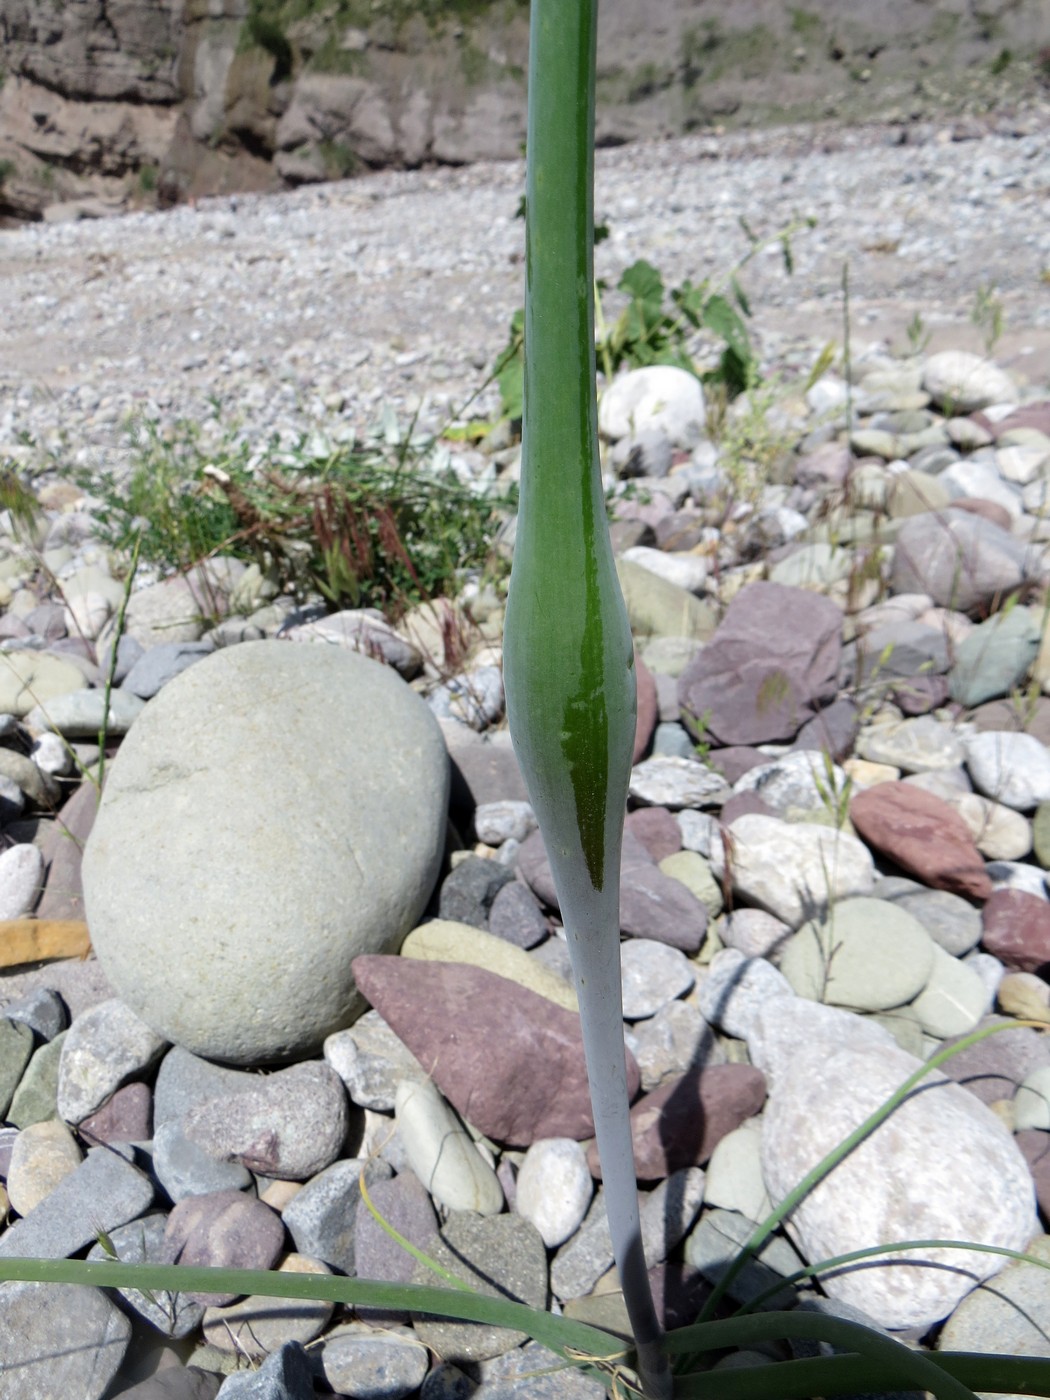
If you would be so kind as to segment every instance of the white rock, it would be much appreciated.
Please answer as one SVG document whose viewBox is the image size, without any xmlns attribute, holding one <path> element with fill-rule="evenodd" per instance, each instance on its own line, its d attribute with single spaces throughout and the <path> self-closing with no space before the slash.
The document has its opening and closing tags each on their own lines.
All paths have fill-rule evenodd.
<svg viewBox="0 0 1050 1400">
<path fill-rule="evenodd" d="M 31 749 L 30 756 L 41 772 L 55 776 L 60 776 L 69 772 L 73 766 L 73 757 L 68 746 L 58 734 L 47 732 L 39 735 L 35 740 Z"/>
<path fill-rule="evenodd" d="M 474 825 L 478 840 L 497 847 L 509 838 L 522 842 L 538 826 L 532 807 L 526 800 L 503 800 L 478 805 L 475 810 Z"/>
<path fill-rule="evenodd" d="M 937 1086 L 912 1095 L 808 1194 L 792 1214 L 790 1229 L 806 1258 L 819 1261 L 872 1244 L 918 1239 L 964 1240 L 1022 1250 L 1037 1228 L 1032 1177 L 1012 1135 L 986 1106 L 961 1086 L 930 1074 L 924 1083 Z M 921 1061 L 892 1044 L 872 1054 L 870 1044 L 843 1039 L 795 1040 L 791 1054 L 782 1056 L 764 1113 L 762 1160 L 765 1181 L 774 1202 L 780 1202 L 795 1185 L 920 1067 Z M 907 1251 L 897 1264 L 881 1260 L 821 1278 L 826 1292 L 866 1311 L 885 1327 L 925 1329 L 946 1317 L 975 1283 L 996 1273 L 1004 1261 L 996 1255 L 952 1250 Z"/>
<path fill-rule="evenodd" d="M 1011 378 L 990 360 L 971 352 L 960 350 L 945 350 L 930 356 L 923 369 L 923 387 L 940 406 L 950 408 L 952 415 L 967 414 L 991 405 L 1017 402 L 1017 388 Z"/>
<path fill-rule="evenodd" d="M 999 448 L 996 453 L 996 460 L 1000 474 L 1007 480 L 1021 486 L 1028 485 L 1045 473 L 1050 462 L 1050 454 L 1040 447 L 1019 445 Z"/>
<path fill-rule="evenodd" d="M 671 366 L 651 366 L 627 372 L 619 377 L 604 391 L 599 407 L 599 427 L 603 436 L 613 441 L 648 430 L 662 431 L 676 448 L 692 448 L 706 434 L 706 413 L 702 387 L 698 379 L 684 370 Z"/>
<path fill-rule="evenodd" d="M 69 1128 L 59 1119 L 50 1119 L 24 1127 L 14 1141 L 6 1178 L 7 1191 L 12 1208 L 24 1217 L 44 1200 L 58 1185 L 75 1171 L 82 1161 L 82 1154 Z"/>
<path fill-rule="evenodd" d="M 0 919 L 6 920 L 20 918 L 34 907 L 41 891 L 44 874 L 44 857 L 39 848 L 28 843 L 22 843 L 11 847 L 0 855 Z"/>
<path fill-rule="evenodd" d="M 688 807 L 696 807 L 709 800 L 713 795 L 729 792 L 724 777 L 696 760 L 667 755 L 657 755 L 633 766 L 630 782 L 630 795 L 638 801 L 675 810 Z"/>
<path fill-rule="evenodd" d="M 431 1080 L 417 1083 L 402 1082 L 396 1091 L 395 1112 L 399 1136 L 411 1169 L 435 1199 L 450 1210 L 475 1211 L 483 1215 L 496 1215 L 503 1209 L 503 1192 L 495 1172 L 483 1159 L 469 1134 Z"/>
<path fill-rule="evenodd" d="M 1050 800 L 1050 751 L 1032 734 L 1009 731 L 986 731 L 969 737 L 966 742 L 967 765 L 975 787 L 984 795 L 1018 811 L 1027 812 L 1043 801 Z"/>
<path fill-rule="evenodd" d="M 830 828 L 807 823 L 788 823 L 759 814 L 747 814 L 736 819 L 730 826 L 732 848 L 728 864 L 734 890 L 744 899 L 763 908 L 794 928 L 824 910 L 830 901 L 871 893 L 876 875 L 871 854 L 856 837 Z M 710 857 L 716 878 L 723 878 L 726 857 L 716 847 Z"/>
<path fill-rule="evenodd" d="M 580 1143 L 567 1138 L 537 1140 L 528 1148 L 518 1174 L 516 1186 L 515 1210 L 534 1225 L 548 1248 L 557 1247 L 574 1234 L 583 1220 L 593 1193 L 594 1185 L 587 1163 L 586 1153 Z"/>
<path fill-rule="evenodd" d="M 1019 518 L 1023 512 L 1024 506 L 1021 494 L 1017 487 L 1003 480 L 993 466 L 979 461 L 963 460 L 952 464 L 936 475 L 937 479 L 944 485 L 952 499 L 988 499 L 1002 506 L 1014 520 Z"/>
<path fill-rule="evenodd" d="M 665 551 L 645 546 L 633 546 L 623 551 L 623 557 L 640 565 L 656 575 L 690 592 L 701 594 L 705 588 L 707 576 L 707 564 L 702 556 L 686 552 Z"/>
<path fill-rule="evenodd" d="M 128 1078 L 153 1064 L 166 1047 L 167 1041 L 156 1033 L 118 998 L 112 998 L 88 1009 L 74 1019 L 62 1044 L 57 1089 L 58 1116 L 75 1125 L 96 1110 Z"/>
<path fill-rule="evenodd" d="M 654 1015 L 663 1007 L 688 991 L 694 985 L 695 977 L 692 965 L 680 950 L 650 939 L 630 938 L 621 947 L 621 975 L 624 1018 L 632 1021 L 645 1019 Z"/>
<path fill-rule="evenodd" d="M 830 778 L 823 753 L 814 751 L 798 751 L 785 754 L 769 763 L 759 765 L 743 774 L 733 786 L 733 793 L 756 792 L 774 811 L 783 812 L 793 809 L 805 811 L 818 810 L 835 801 L 846 788 L 847 775 L 839 765 L 832 763 Z"/>
</svg>

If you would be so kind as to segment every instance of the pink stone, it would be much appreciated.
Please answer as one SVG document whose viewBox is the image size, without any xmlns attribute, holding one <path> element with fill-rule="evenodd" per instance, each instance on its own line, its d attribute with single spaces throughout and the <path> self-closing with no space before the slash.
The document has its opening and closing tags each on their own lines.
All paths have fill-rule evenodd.
<svg viewBox="0 0 1050 1400">
<path fill-rule="evenodd" d="M 77 1129 L 80 1136 L 91 1145 L 148 1141 L 152 1136 L 152 1092 L 145 1083 L 133 1082 L 121 1087 L 93 1114 L 79 1123 Z"/>
<path fill-rule="evenodd" d="M 233 1189 L 185 1198 L 172 1208 L 165 1230 L 165 1253 L 170 1261 L 190 1267 L 211 1267 L 269 1269 L 274 1263 L 285 1244 L 285 1230 L 280 1218 L 272 1209 L 256 1198 Z M 237 1294 L 187 1294 L 191 1299 L 210 1305 L 222 1306 L 233 1301 Z"/>
<path fill-rule="evenodd" d="M 705 1163 L 721 1139 L 760 1111 L 766 1096 L 765 1076 L 754 1067 L 736 1064 L 692 1069 L 643 1097 L 631 1110 L 631 1117 L 636 1171 L 640 1180 L 658 1180 L 681 1168 Z M 588 1163 L 594 1176 L 602 1177 L 595 1143 L 588 1148 Z"/>
<path fill-rule="evenodd" d="M 579 1016 L 529 989 L 478 967 L 379 955 L 361 955 L 352 964 L 356 985 L 430 1074 L 439 1089 L 469 1123 L 490 1138 L 514 1146 L 527 1146 L 537 1139 L 555 1137 L 589 1138 L 594 1130 L 586 1074 Z M 641 1076 L 632 1055 L 627 1054 L 629 1092 L 637 1093 Z"/>
<path fill-rule="evenodd" d="M 871 847 L 930 887 L 953 892 L 974 900 L 986 900 L 992 892 L 992 884 L 965 822 L 945 801 L 916 786 L 897 781 L 880 784 L 857 795 L 850 804 L 850 817 L 859 835 Z"/>
<path fill-rule="evenodd" d="M 993 893 L 984 907 L 982 946 L 1012 970 L 1041 974 L 1045 977 L 1050 970 L 1050 904 L 1037 896 L 1018 890 L 1003 889 Z"/>
<path fill-rule="evenodd" d="M 681 828 L 672 813 L 665 807 L 643 807 L 629 813 L 625 821 L 625 829 L 643 845 L 653 861 L 658 862 L 682 849 Z"/>
</svg>

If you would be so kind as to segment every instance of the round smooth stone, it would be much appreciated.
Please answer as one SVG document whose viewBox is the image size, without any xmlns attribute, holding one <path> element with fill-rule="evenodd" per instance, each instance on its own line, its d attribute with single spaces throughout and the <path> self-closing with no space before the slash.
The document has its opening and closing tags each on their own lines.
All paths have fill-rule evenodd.
<svg viewBox="0 0 1050 1400">
<path fill-rule="evenodd" d="M 933 969 L 926 986 L 910 1007 L 925 1032 L 940 1039 L 965 1034 L 975 1028 L 990 1006 L 990 1000 L 986 986 L 976 971 L 935 945 Z"/>
<path fill-rule="evenodd" d="M 83 861 L 84 903 L 96 953 L 114 989 L 145 1022 L 194 1053 L 230 1064 L 251 1064 L 312 1054 L 329 1034 L 350 1025 L 365 1007 L 350 968 L 356 955 L 395 951 L 425 908 L 442 862 L 450 764 L 439 726 L 425 704 L 392 669 L 341 647 L 261 640 L 217 651 L 175 677 L 145 708 L 113 763 Z"/>
<path fill-rule="evenodd" d="M 483 1159 L 466 1130 L 430 1080 L 417 1083 L 402 1082 L 396 1090 L 395 1111 L 399 1136 L 411 1169 L 438 1202 L 451 1210 L 472 1211 L 484 1216 L 496 1215 L 502 1210 L 504 1201 L 502 1188 L 494 1171 Z"/>
<path fill-rule="evenodd" d="M 1044 869 L 1050 869 L 1050 801 L 1044 801 L 1039 804 L 1033 816 L 1032 835 L 1035 858 Z"/>
<path fill-rule="evenodd" d="M 575 1233 L 584 1219 L 593 1193 L 593 1181 L 587 1163 L 586 1153 L 580 1143 L 568 1138 L 541 1139 L 531 1145 L 526 1153 L 517 1177 L 515 1210 L 533 1224 L 548 1248 L 555 1248 Z"/>
<path fill-rule="evenodd" d="M 987 731 L 971 736 L 966 742 L 967 763 L 975 788 L 984 795 L 1018 811 L 1028 812 L 1050 798 L 1050 752 L 1042 742 L 1032 734 L 1006 731 Z"/>
<path fill-rule="evenodd" d="M 784 947 L 779 969 L 798 994 L 809 999 L 862 1011 L 883 1011 L 912 1001 L 925 987 L 933 971 L 935 945 L 922 925 L 908 914 L 878 899 L 858 898 L 839 902 L 825 920 L 807 922 Z"/>
<path fill-rule="evenodd" d="M 334 1303 L 324 1300 L 296 1299 L 256 1296 L 249 1296 L 225 1308 L 209 1307 L 204 1314 L 203 1329 L 206 1340 L 221 1351 L 237 1352 L 257 1361 L 292 1340 L 304 1345 L 314 1340 L 326 1326 L 334 1310 Z M 285 1256 L 277 1266 L 276 1273 L 290 1275 L 327 1275 L 331 1272 L 323 1262 L 294 1252 Z"/>
</svg>

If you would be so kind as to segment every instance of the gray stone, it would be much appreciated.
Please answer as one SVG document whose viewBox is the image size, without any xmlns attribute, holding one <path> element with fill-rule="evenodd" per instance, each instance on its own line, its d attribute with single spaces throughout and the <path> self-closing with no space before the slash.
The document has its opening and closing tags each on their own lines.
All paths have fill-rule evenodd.
<svg viewBox="0 0 1050 1400">
<path fill-rule="evenodd" d="M 599 408 L 599 426 L 603 436 L 612 441 L 648 432 L 661 433 L 675 448 L 693 448 L 705 435 L 705 407 L 702 387 L 698 379 L 682 369 L 665 364 L 627 371 L 616 378 L 603 393 Z"/>
<path fill-rule="evenodd" d="M 189 1196 L 207 1194 L 223 1190 L 249 1188 L 253 1178 L 246 1167 L 235 1162 L 219 1161 L 185 1135 L 180 1121 L 170 1120 L 155 1129 L 153 1141 L 153 1171 L 169 1197 L 175 1203 Z"/>
<path fill-rule="evenodd" d="M 70 1123 L 77 1123 L 92 1113 L 124 1082 L 149 1068 L 167 1048 L 167 1042 L 158 1035 L 119 998 L 113 998 L 91 1009 L 75 1019 L 66 1035 L 59 1068 L 58 1091 L 59 1114 Z"/>
<path fill-rule="evenodd" d="M 423 1400 L 478 1400 L 602 1400 L 607 1393 L 604 1384 L 567 1363 L 558 1355 L 536 1342 L 528 1342 L 524 1347 L 507 1352 L 501 1356 L 481 1363 L 479 1369 L 481 1380 L 479 1385 L 468 1382 L 469 1389 L 445 1389 L 432 1391 L 425 1385 L 422 1395 Z"/>
<path fill-rule="evenodd" d="M 677 1170 L 651 1191 L 640 1193 L 641 1230 L 646 1266 L 650 1268 L 666 1259 L 684 1237 L 695 1219 L 703 1198 L 704 1173 L 699 1167 Z M 603 1188 L 599 1188 L 581 1228 L 557 1253 L 551 1267 L 551 1287 L 562 1301 L 581 1297 L 590 1292 L 599 1278 L 611 1267 L 614 1257 Z"/>
<path fill-rule="evenodd" d="M 704 805 L 728 795 L 728 787 L 723 776 L 701 763 L 696 757 L 686 758 L 662 755 L 657 755 L 633 766 L 630 782 L 630 796 L 637 801 L 674 810 Z"/>
<path fill-rule="evenodd" d="M 204 1307 L 184 1293 L 150 1289 L 149 1294 L 130 1288 L 121 1288 L 117 1290 L 133 1310 L 162 1334 L 175 1338 L 185 1337 L 195 1330 L 202 1320 Z M 128 1263 L 170 1264 L 170 1255 L 165 1248 L 165 1228 L 167 1216 L 159 1212 L 152 1212 L 108 1232 L 108 1242 L 120 1261 Z M 97 1242 L 88 1253 L 88 1259 L 98 1261 L 113 1257 Z"/>
<path fill-rule="evenodd" d="M 99 1289 L 81 1286 L 9 1281 L 0 1284 L 0 1396 L 5 1400 L 102 1400 L 121 1365 L 131 1338 L 131 1322 Z"/>
<path fill-rule="evenodd" d="M 537 822 L 531 806 L 528 802 L 506 800 L 483 804 L 477 807 L 474 814 L 475 833 L 479 841 L 495 846 L 510 838 L 522 841 L 536 828 Z"/>
<path fill-rule="evenodd" d="M 734 794 L 754 792 L 778 814 L 785 814 L 793 809 L 798 812 L 821 810 L 846 788 L 847 774 L 836 764 L 832 764 L 830 774 L 823 753 L 803 750 L 786 754 L 770 762 L 748 770 L 733 786 Z"/>
<path fill-rule="evenodd" d="M 697 1007 L 690 1002 L 672 1000 L 652 1017 L 625 1030 L 625 1042 L 638 1063 L 643 1091 L 648 1093 L 695 1066 L 713 1066 L 725 1062 L 725 1054 L 712 1029 L 706 1022 Z"/>
<path fill-rule="evenodd" d="M 1050 1346 L 1044 1322 L 1050 1314 L 1050 1271 L 1044 1266 L 1050 1263 L 1050 1236 L 1044 1234 L 1029 1242 L 1026 1252 L 1043 1261 L 1044 1267 L 1020 1261 L 1009 1262 L 987 1286 L 981 1285 L 962 1300 L 938 1337 L 937 1349 L 1012 1356 L 1050 1357 Z"/>
<path fill-rule="evenodd" d="M 911 1004 L 910 1008 L 926 1033 L 939 1039 L 964 1034 L 974 1029 L 992 1004 L 986 986 L 977 972 L 935 945 L 935 955 L 930 977 L 921 993 Z"/>
<path fill-rule="evenodd" d="M 997 614 L 977 626 L 958 644 L 949 680 L 951 697 L 964 706 L 974 707 L 986 701 L 1006 695 L 1023 680 L 1038 655 L 1041 635 L 1039 624 L 1028 608 L 1017 606 L 1006 612 Z"/>
<path fill-rule="evenodd" d="M 33 908 L 39 898 L 43 883 L 44 859 L 41 851 L 35 845 L 20 843 L 4 851 L 0 858 L 0 920 L 9 920 L 21 918 Z"/>
<path fill-rule="evenodd" d="M 390 1178 L 392 1172 L 387 1163 L 377 1160 L 367 1162 L 357 1159 L 345 1159 L 332 1164 L 304 1186 L 284 1209 L 283 1219 L 299 1253 L 318 1259 L 351 1276 L 355 1275 L 354 1226 L 360 1195 L 359 1179 L 364 1172 L 367 1185 Z"/>
<path fill-rule="evenodd" d="M 544 940 L 550 934 L 550 924 L 537 899 L 523 882 L 516 880 L 500 888 L 492 903 L 488 918 L 488 931 L 495 936 L 524 949 L 531 949 Z"/>
<path fill-rule="evenodd" d="M 306 622 L 295 622 L 290 619 L 279 631 L 280 638 L 294 642 L 337 646 L 361 653 L 382 661 L 395 669 L 407 680 L 416 676 L 423 667 L 423 656 L 419 648 L 396 631 L 377 608 L 348 609 Z"/>
<path fill-rule="evenodd" d="M 95 949 L 115 987 L 142 1018 L 185 1048 L 237 1064 L 292 1057 L 318 1049 L 325 1036 L 351 1023 L 364 1007 L 349 968 L 355 954 L 394 950 L 425 908 L 441 860 L 448 787 L 447 758 L 439 730 L 420 699 L 388 668 L 338 647 L 293 647 L 276 641 L 249 643 L 217 652 L 176 678 L 153 700 L 113 764 L 84 859 L 85 901 Z M 324 754 L 324 763 L 303 765 L 302 753 Z"/>
<path fill-rule="evenodd" d="M 68 1127 L 58 1119 L 52 1119 L 31 1124 L 20 1132 L 13 1146 L 7 1172 L 6 1188 L 11 1207 L 24 1218 L 81 1164 L 82 1155 Z"/>
<path fill-rule="evenodd" d="M 795 928 L 827 907 L 830 902 L 868 894 L 874 883 L 874 866 L 868 849 L 853 835 L 810 823 L 790 823 L 762 815 L 743 815 L 731 824 L 732 854 L 729 873 L 735 892 Z M 718 879 L 724 874 L 725 860 L 712 851 L 712 867 Z"/>
<path fill-rule="evenodd" d="M 315 1396 L 308 1357 L 299 1342 L 289 1341 L 268 1357 L 257 1370 L 232 1374 L 225 1379 L 215 1400 L 314 1400 Z"/>
<path fill-rule="evenodd" d="M 417 1389 L 427 1372 L 429 1361 L 427 1349 L 408 1327 L 386 1326 L 379 1330 L 358 1321 L 341 1325 L 326 1335 L 318 1351 L 320 1368 L 328 1385 L 338 1394 L 368 1400 L 400 1400 Z"/>
<path fill-rule="evenodd" d="M 514 879 L 513 872 L 494 860 L 471 856 L 457 864 L 442 883 L 439 900 L 439 914 L 442 919 L 471 925 L 487 931 L 489 914 L 494 900 L 500 889 Z"/>
<path fill-rule="evenodd" d="M 866 728 L 859 734 L 856 749 L 859 756 L 872 762 L 885 763 L 898 768 L 906 774 L 957 768 L 965 760 L 965 747 L 950 725 L 941 722 L 930 716 L 919 717 Z"/>
<path fill-rule="evenodd" d="M 756 1221 L 764 1220 L 773 1210 L 765 1186 L 761 1164 L 761 1119 L 753 1119 L 746 1122 L 722 1138 L 715 1147 L 705 1171 L 704 1204 L 730 1210 Z"/>
<path fill-rule="evenodd" d="M 941 513 L 918 514 L 907 520 L 898 532 L 891 574 L 891 590 L 896 593 L 927 592 L 938 606 L 950 607 L 968 613 L 1018 589 L 1036 570 L 1035 557 L 1019 540 L 998 525 L 971 512 L 952 510 Z"/>
<path fill-rule="evenodd" d="M 0 1118 L 5 1118 L 13 1097 L 32 1054 L 33 1046 L 33 1033 L 25 1023 L 8 1021 L 0 1016 Z"/>
<path fill-rule="evenodd" d="M 718 1282 L 728 1271 L 742 1248 L 757 1228 L 757 1223 L 734 1211 L 716 1208 L 704 1211 L 699 1222 L 686 1241 L 685 1252 L 686 1263 L 699 1270 L 712 1284 Z M 728 1288 L 729 1296 L 739 1302 L 746 1302 L 802 1268 L 803 1261 L 787 1240 L 774 1235 L 764 1243 L 756 1255 L 741 1270 Z M 796 1289 L 786 1287 L 770 1297 L 763 1306 L 765 1310 L 782 1310 L 791 1307 L 797 1297 Z"/>
<path fill-rule="evenodd" d="M 981 913 L 960 896 L 947 891 L 926 889 L 912 880 L 897 879 L 879 881 L 872 896 L 885 900 L 908 914 L 922 925 L 936 944 L 954 957 L 959 958 L 969 952 L 980 942 L 982 931 Z"/>
<path fill-rule="evenodd" d="M 192 642 L 172 642 L 161 643 L 144 651 L 129 669 L 121 683 L 122 689 L 145 700 L 150 699 L 177 675 L 215 650 L 214 644 L 206 641 Z"/>
<path fill-rule="evenodd" d="M 58 1116 L 57 1097 L 60 1061 L 66 1033 L 63 1032 L 41 1046 L 34 1052 L 24 1072 L 6 1115 L 10 1122 L 21 1128 Z"/>
<path fill-rule="evenodd" d="M 225 1307 L 209 1307 L 205 1313 L 202 1325 L 205 1339 L 219 1350 L 258 1360 L 293 1340 L 305 1346 L 314 1340 L 329 1322 L 335 1306 L 330 1301 L 251 1295 Z M 293 1252 L 284 1256 L 276 1270 L 278 1274 L 301 1277 L 305 1274 L 325 1275 L 330 1272 L 324 1264 Z"/>
<path fill-rule="evenodd" d="M 398 1086 L 395 1098 L 396 1116 L 399 1137 L 411 1169 L 438 1203 L 450 1210 L 473 1211 L 485 1216 L 497 1215 L 503 1208 L 503 1191 L 494 1171 L 482 1157 L 469 1134 L 431 1080 L 427 1079 L 419 1082 L 404 1082 Z"/>
<path fill-rule="evenodd" d="M 784 975 L 764 959 L 746 957 L 735 949 L 724 949 L 715 955 L 699 988 L 698 1002 L 701 1013 L 706 1021 L 736 1038 L 746 1038 L 758 1009 L 772 998 L 794 996 L 794 991 Z"/>
<path fill-rule="evenodd" d="M 96 739 L 104 725 L 108 735 L 116 737 L 126 734 L 145 707 L 145 701 L 117 688 L 111 691 L 108 710 L 106 706 L 104 690 L 91 690 L 78 690 L 55 698 L 29 712 L 25 720 L 28 728 L 39 732 L 53 730 L 67 739 Z"/>
<path fill-rule="evenodd" d="M 508 1297 L 534 1308 L 545 1308 L 548 1300 L 548 1272 L 546 1250 L 536 1228 L 520 1215 L 506 1214 L 480 1218 L 465 1212 L 452 1212 L 432 1252 L 434 1260 L 463 1279 L 483 1295 Z M 522 1344 L 526 1334 L 481 1324 L 417 1318 L 414 1325 L 417 1337 L 440 1356 L 453 1361 L 477 1361 L 489 1359 Z M 417 1263 L 413 1278 L 415 1283 L 433 1283 L 432 1271 Z"/>
<path fill-rule="evenodd" d="M 45 1041 L 50 1041 L 69 1026 L 69 1013 L 62 999 L 57 992 L 45 987 L 37 987 L 7 1003 L 3 1008 L 3 1016 L 12 1021 L 22 1022 L 29 1026 L 38 1037 Z"/>
<path fill-rule="evenodd" d="M 740 907 L 730 912 L 718 926 L 718 933 L 724 947 L 736 949 L 748 958 L 768 958 L 775 962 L 780 951 L 792 933 L 790 926 L 763 910 Z"/>
<path fill-rule="evenodd" d="M 254 1090 L 218 1096 L 190 1109 L 180 1122 L 185 1135 L 216 1159 L 237 1162 L 255 1172 L 282 1179 L 307 1180 L 334 1162 L 346 1140 L 349 1120 L 345 1090 L 337 1073 L 325 1062 L 305 1061 L 257 1081 Z"/>
<path fill-rule="evenodd" d="M 87 683 L 81 671 L 70 661 L 45 652 L 26 650 L 5 652 L 3 665 L 0 669 L 0 713 L 23 717 L 27 716 L 35 709 L 48 710 L 66 694 L 84 689 Z"/>
<path fill-rule="evenodd" d="M 956 414 L 967 414 L 994 404 L 1015 403 L 1017 399 L 1017 388 L 1010 376 L 988 359 L 970 351 L 951 349 L 935 353 L 927 359 L 923 368 L 923 386 L 934 402 Z"/>
<path fill-rule="evenodd" d="M 9 1228 L 0 1238 L 0 1257 L 62 1258 L 71 1256 L 94 1240 L 98 1230 L 111 1230 L 134 1219 L 145 1211 L 153 1201 L 153 1186 L 145 1174 L 109 1148 L 93 1148 L 75 1171 L 69 1175 L 28 1215 Z"/>
<path fill-rule="evenodd" d="M 199 1103 L 236 1092 L 249 1092 L 259 1088 L 257 1075 L 212 1064 L 179 1046 L 173 1046 L 164 1057 L 157 1075 L 154 1097 L 154 1122 L 156 1130 L 170 1122 L 181 1124 L 187 1113 Z"/>
<path fill-rule="evenodd" d="M 340 1076 L 353 1103 L 363 1108 L 386 1112 L 393 1112 L 398 1084 L 404 1081 L 421 1081 L 427 1077 L 417 1059 L 377 1012 L 371 1008 L 352 1027 L 329 1036 L 324 1043 L 324 1058 Z"/>
</svg>

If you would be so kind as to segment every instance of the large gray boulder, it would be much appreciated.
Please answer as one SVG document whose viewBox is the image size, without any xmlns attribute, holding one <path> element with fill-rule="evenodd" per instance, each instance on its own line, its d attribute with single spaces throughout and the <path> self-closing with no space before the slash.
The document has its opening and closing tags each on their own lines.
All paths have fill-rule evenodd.
<svg viewBox="0 0 1050 1400">
<path fill-rule="evenodd" d="M 443 850 L 449 763 L 439 727 L 426 706 L 394 672 L 371 659 L 339 649 L 263 640 L 220 651 L 175 678 L 138 718 L 112 767 L 83 863 L 85 909 L 95 950 L 115 990 L 140 1017 L 166 1038 L 208 1058 L 243 1064 L 300 1057 L 319 1047 L 325 1036 L 352 1023 L 365 1007 L 351 973 L 351 960 L 362 953 L 394 952 L 421 915 L 436 879 Z"/>
</svg>

